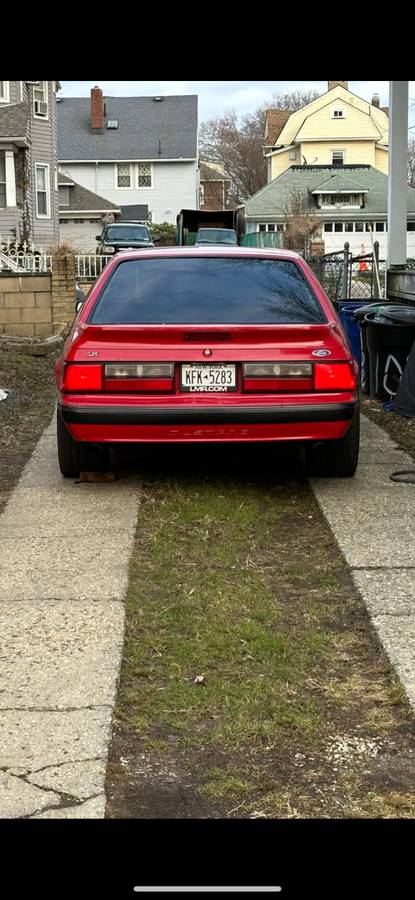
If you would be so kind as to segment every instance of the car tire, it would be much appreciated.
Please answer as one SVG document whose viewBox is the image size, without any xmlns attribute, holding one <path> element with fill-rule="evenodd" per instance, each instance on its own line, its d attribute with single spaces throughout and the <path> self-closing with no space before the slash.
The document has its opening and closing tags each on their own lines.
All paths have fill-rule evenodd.
<svg viewBox="0 0 415 900">
<path fill-rule="evenodd" d="M 64 477 L 73 478 L 79 477 L 81 471 L 89 471 L 100 472 L 107 471 L 109 467 L 109 448 L 105 445 L 99 445 L 75 441 L 66 427 L 61 414 L 58 411 L 57 418 L 57 435 L 58 457 L 59 465 L 61 473 Z"/>
<path fill-rule="evenodd" d="M 357 406 L 350 426 L 343 438 L 320 443 L 306 450 L 307 462 L 308 474 L 320 477 L 337 477 L 341 478 L 354 476 L 358 463 L 360 439 L 360 410 Z"/>
<path fill-rule="evenodd" d="M 74 440 L 66 427 L 61 414 L 58 410 L 57 417 L 57 438 L 58 458 L 61 474 L 65 477 L 78 477 L 80 472 L 81 464 L 81 445 Z"/>
</svg>

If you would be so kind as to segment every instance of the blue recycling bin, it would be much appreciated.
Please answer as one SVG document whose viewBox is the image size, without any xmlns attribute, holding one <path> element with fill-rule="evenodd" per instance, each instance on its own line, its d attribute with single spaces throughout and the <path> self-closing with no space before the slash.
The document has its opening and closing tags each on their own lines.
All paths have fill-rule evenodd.
<svg viewBox="0 0 415 900">
<path fill-rule="evenodd" d="M 355 301 L 340 300 L 335 303 L 338 313 L 349 339 L 354 357 L 359 364 L 359 374 L 361 370 L 361 345 L 359 324 L 358 320 L 355 316 L 355 312 L 365 304 L 365 300 Z"/>
</svg>

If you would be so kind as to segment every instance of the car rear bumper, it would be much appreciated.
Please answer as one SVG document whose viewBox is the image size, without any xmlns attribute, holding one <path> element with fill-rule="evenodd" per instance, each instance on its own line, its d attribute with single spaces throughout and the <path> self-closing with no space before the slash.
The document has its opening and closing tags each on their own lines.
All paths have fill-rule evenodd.
<svg viewBox="0 0 415 900">
<path fill-rule="evenodd" d="M 356 402 L 315 404 L 229 406 L 184 406 L 180 407 L 127 405 L 119 406 L 59 404 L 59 412 L 75 440 L 100 442 L 159 441 L 210 441 L 233 440 L 238 441 L 283 440 L 322 440 L 342 437 L 347 430 L 356 408 Z"/>
</svg>

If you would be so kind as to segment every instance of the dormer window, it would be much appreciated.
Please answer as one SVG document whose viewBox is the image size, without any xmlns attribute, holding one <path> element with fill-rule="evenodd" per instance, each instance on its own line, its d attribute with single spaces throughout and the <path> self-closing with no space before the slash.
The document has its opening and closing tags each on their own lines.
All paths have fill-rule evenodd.
<svg viewBox="0 0 415 900">
<path fill-rule="evenodd" d="M 339 119 L 341 118 L 345 118 L 344 110 L 342 109 L 334 109 L 332 113 L 332 117 L 335 118 Z"/>
<path fill-rule="evenodd" d="M 343 192 L 341 193 L 322 193 L 319 198 L 319 203 L 320 207 L 347 207 L 345 206 L 361 207 L 362 203 L 362 194 Z"/>
<path fill-rule="evenodd" d="M 35 85 L 33 87 L 33 96 L 34 118 L 48 119 L 48 85 L 47 81 L 40 81 Z"/>
</svg>

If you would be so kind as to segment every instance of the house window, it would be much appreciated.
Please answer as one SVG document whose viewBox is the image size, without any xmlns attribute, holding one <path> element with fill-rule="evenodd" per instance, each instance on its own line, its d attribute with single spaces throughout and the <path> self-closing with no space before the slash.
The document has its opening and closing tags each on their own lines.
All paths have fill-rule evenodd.
<svg viewBox="0 0 415 900">
<path fill-rule="evenodd" d="M 131 188 L 132 184 L 131 171 L 131 164 L 117 164 L 116 170 L 117 174 L 116 181 L 118 188 Z"/>
<path fill-rule="evenodd" d="M 0 150 L 0 208 L 6 208 L 6 184 L 5 161 L 5 152 Z"/>
<path fill-rule="evenodd" d="M 200 184 L 200 205 L 203 206 L 205 197 L 205 192 L 204 185 L 202 184 Z"/>
<path fill-rule="evenodd" d="M 258 232 L 283 232 L 284 228 L 283 224 L 267 223 L 262 223 L 258 225 Z"/>
<path fill-rule="evenodd" d="M 343 223 L 341 222 L 337 222 L 335 223 L 334 224 L 334 231 L 337 232 L 343 232 Z"/>
<path fill-rule="evenodd" d="M 415 230 L 415 222 L 408 222 L 407 225 L 407 231 L 414 232 Z"/>
<path fill-rule="evenodd" d="M 344 151 L 332 151 L 332 165 L 335 166 L 342 166 L 344 163 Z"/>
<path fill-rule="evenodd" d="M 152 168 L 151 164 L 139 164 L 137 167 L 137 185 L 139 188 L 146 187 L 152 187 Z"/>
<path fill-rule="evenodd" d="M 67 186 L 60 186 L 59 189 L 59 205 L 63 207 L 68 207 L 69 205 L 69 187 Z"/>
<path fill-rule="evenodd" d="M 0 102 L 9 102 L 9 81 L 0 81 Z"/>
<path fill-rule="evenodd" d="M 291 150 L 290 152 L 289 150 L 289 159 L 292 160 L 296 160 L 297 156 L 297 154 L 295 150 Z"/>
<path fill-rule="evenodd" d="M 363 223 L 361 222 L 356 222 L 355 225 L 355 232 L 363 232 Z"/>
<path fill-rule="evenodd" d="M 332 115 L 333 118 L 337 118 L 337 119 L 346 117 L 344 115 L 344 111 L 341 109 L 334 109 Z"/>
<path fill-rule="evenodd" d="M 35 171 L 36 193 L 36 214 L 38 218 L 50 218 L 50 190 L 49 165 L 45 164 L 35 164 Z"/>
<path fill-rule="evenodd" d="M 378 232 L 384 232 L 385 230 L 385 223 L 383 222 L 377 222 L 375 225 L 375 231 Z"/>
<path fill-rule="evenodd" d="M 48 85 L 47 81 L 39 81 L 38 84 L 33 86 L 34 117 L 37 118 L 48 119 Z"/>
<path fill-rule="evenodd" d="M 333 223 L 329 222 L 324 224 L 324 231 L 327 232 L 332 232 L 333 230 Z"/>
</svg>

